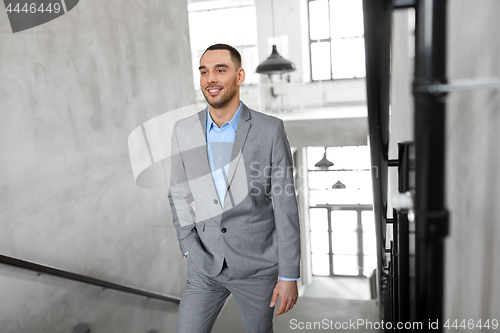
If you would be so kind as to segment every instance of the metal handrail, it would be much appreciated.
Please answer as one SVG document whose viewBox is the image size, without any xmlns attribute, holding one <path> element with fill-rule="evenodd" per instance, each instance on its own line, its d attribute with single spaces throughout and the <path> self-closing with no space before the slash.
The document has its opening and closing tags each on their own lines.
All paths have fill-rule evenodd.
<svg viewBox="0 0 500 333">
<path fill-rule="evenodd" d="M 114 283 L 98 279 L 83 275 L 70 272 L 49 266 L 36 263 L 0 254 L 0 263 L 34 271 L 64 278 L 101 287 L 107 289 L 111 289 L 145 297 L 179 304 L 180 302 L 180 298 L 175 296 L 167 295 L 148 291 Z"/>
<path fill-rule="evenodd" d="M 373 206 L 376 229 L 376 236 L 378 267 L 378 276 L 379 286 L 383 286 L 384 270 L 387 261 L 385 251 L 386 239 L 388 176 L 389 119 L 390 99 L 390 49 L 392 22 L 392 9 L 387 0 L 363 0 L 366 64 L 366 79 L 369 137 L 371 156 L 373 196 Z M 385 302 L 381 287 L 381 302 L 379 302 L 381 318 L 385 318 Z"/>
<path fill-rule="evenodd" d="M 367 99 L 371 157 L 372 163 L 379 171 L 379 177 L 373 179 L 374 207 L 377 236 L 377 248 L 381 302 L 381 317 L 390 321 L 409 316 L 415 322 L 442 322 L 444 301 L 444 240 L 448 234 L 449 214 L 445 204 L 445 158 L 446 154 L 445 123 L 446 106 L 444 98 L 447 92 L 474 89 L 498 89 L 500 82 L 493 80 L 448 84 L 446 77 L 446 0 L 363 0 L 365 39 Z M 414 102 L 415 164 L 414 197 L 411 201 L 415 218 L 415 275 L 414 286 L 400 283 L 408 281 L 407 271 L 409 267 L 399 266 L 397 260 L 401 254 L 396 242 L 408 237 L 409 230 L 400 230 L 396 215 L 393 220 L 395 248 L 385 249 L 385 230 L 387 222 L 387 167 L 396 164 L 388 160 L 389 132 L 389 113 L 390 51 L 392 9 L 415 6 L 416 20 L 415 47 L 415 75 L 413 88 Z M 384 252 L 390 252 L 393 256 L 388 263 Z M 398 274 L 404 270 L 405 281 Z M 406 291 L 414 292 L 414 300 Z M 398 290 L 405 290 L 405 295 L 400 294 Z M 443 331 L 442 325 L 436 332 Z M 401 305 L 405 303 L 404 313 Z"/>
<path fill-rule="evenodd" d="M 416 314 L 415 321 L 420 322 L 443 322 L 444 312 L 444 261 L 445 239 L 448 234 L 449 214 L 446 205 L 445 184 L 446 130 L 446 105 L 445 92 L 439 91 L 439 87 L 446 87 L 446 64 L 447 0 L 418 0 L 416 8 L 415 51 L 414 107 L 415 158 L 415 199 L 414 204 L 416 237 L 415 272 Z M 440 325 L 434 332 L 438 333 L 444 331 L 444 327 Z"/>
<path fill-rule="evenodd" d="M 398 321 L 403 322 L 409 322 L 415 319 L 412 313 L 415 309 L 415 301 L 411 291 L 415 288 L 414 283 L 411 279 L 410 272 L 410 268 L 414 262 L 415 258 L 410 253 L 410 222 L 407 210 L 402 210 L 397 213 L 398 222 L 398 253 L 399 269 L 398 273 L 399 287 L 398 294 L 399 314 Z M 410 179 L 414 173 L 414 147 L 413 142 L 399 142 L 398 147 L 399 164 L 398 167 L 398 189 L 399 193 L 405 193 L 409 191 L 414 191 L 414 184 L 411 183 Z M 414 238 L 412 242 L 414 246 Z"/>
</svg>

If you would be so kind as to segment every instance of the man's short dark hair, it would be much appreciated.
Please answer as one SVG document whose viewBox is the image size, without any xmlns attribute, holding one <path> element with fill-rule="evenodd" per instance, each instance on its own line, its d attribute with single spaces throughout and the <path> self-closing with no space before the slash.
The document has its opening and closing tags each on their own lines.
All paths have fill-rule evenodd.
<svg viewBox="0 0 500 333">
<path fill-rule="evenodd" d="M 242 68 L 241 67 L 241 56 L 239 52 L 233 47 L 229 45 L 219 43 L 221 44 L 215 44 L 208 47 L 204 52 L 201 57 L 208 51 L 213 50 L 227 50 L 231 53 L 230 54 L 231 59 L 235 65 L 236 69 Z"/>
</svg>

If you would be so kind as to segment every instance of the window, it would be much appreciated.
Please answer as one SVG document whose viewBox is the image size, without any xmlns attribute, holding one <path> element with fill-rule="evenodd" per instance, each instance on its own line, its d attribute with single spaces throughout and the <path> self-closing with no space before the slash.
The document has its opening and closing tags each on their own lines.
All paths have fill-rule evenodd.
<svg viewBox="0 0 500 333">
<path fill-rule="evenodd" d="M 372 206 L 362 205 L 351 206 L 343 205 L 319 205 L 310 208 L 310 230 L 312 274 L 318 276 L 370 276 L 376 267 L 375 226 Z"/>
<path fill-rule="evenodd" d="M 315 167 L 315 163 L 322 159 L 325 152 L 325 147 L 308 147 L 307 150 L 309 189 L 310 189 L 310 205 L 325 204 L 363 204 L 370 205 L 373 203 L 372 194 L 371 171 L 375 172 L 378 170 L 371 168 L 370 154 L 368 146 L 346 146 L 344 147 L 328 147 L 326 150 L 326 156 L 328 160 L 334 162 L 333 166 L 327 169 Z M 331 188 L 338 183 L 345 185 L 343 189 Z"/>
<path fill-rule="evenodd" d="M 335 164 L 328 168 L 315 167 L 315 164 L 323 158 L 325 151 L 324 147 L 307 147 L 307 154 L 310 207 L 309 211 L 310 217 L 311 258 L 313 275 L 326 276 L 370 276 L 376 265 L 375 240 L 375 226 L 372 208 L 372 193 L 369 150 L 368 146 L 352 146 L 350 147 L 330 147 L 326 149 L 326 158 Z"/>
<path fill-rule="evenodd" d="M 232 7 L 217 8 L 213 8 L 214 2 L 194 2 L 189 4 L 189 21 L 194 83 L 195 89 L 199 89 L 199 61 L 201 56 L 208 46 L 218 43 L 228 44 L 236 48 L 240 53 L 242 57 L 242 65 L 246 73 L 245 84 L 258 84 L 259 78 L 255 71 L 258 64 L 257 36 L 256 15 L 255 7 L 252 1 L 244 1 L 233 1 Z"/>
<path fill-rule="evenodd" d="M 312 81 L 325 80 L 358 78 L 365 76 L 364 30 L 363 23 L 362 0 L 309 0 L 308 4 L 309 14 L 309 27 L 311 70 L 311 77 Z"/>
</svg>

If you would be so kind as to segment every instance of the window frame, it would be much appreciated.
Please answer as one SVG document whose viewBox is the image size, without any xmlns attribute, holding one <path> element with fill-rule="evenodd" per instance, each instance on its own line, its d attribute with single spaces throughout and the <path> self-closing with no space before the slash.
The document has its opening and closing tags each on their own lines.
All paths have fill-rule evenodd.
<svg viewBox="0 0 500 333">
<path fill-rule="evenodd" d="M 326 209 L 328 217 L 328 230 L 329 252 L 328 254 L 329 258 L 329 275 L 325 277 L 359 277 L 364 278 L 369 277 L 364 274 L 365 267 L 364 259 L 365 255 L 364 244 L 364 235 L 362 213 L 364 211 L 373 211 L 373 205 L 328 204 L 320 204 L 313 206 L 309 206 L 309 210 L 314 209 Z M 357 223 L 356 228 L 358 251 L 355 256 L 358 264 L 358 274 L 356 275 L 334 274 L 334 263 L 333 258 L 337 254 L 333 252 L 332 231 L 332 225 L 331 212 L 333 211 L 355 211 L 357 214 Z M 313 252 L 311 251 L 309 255 L 312 256 Z M 313 275 L 314 276 L 326 276 L 324 275 Z"/>
<path fill-rule="evenodd" d="M 328 2 L 328 20 L 329 34 L 329 38 L 317 39 L 311 39 L 310 8 L 310 3 L 319 0 L 307 0 L 308 35 L 309 45 L 308 44 L 309 51 L 309 62 L 310 78 L 311 82 L 330 81 L 356 80 L 366 78 L 366 72 L 365 76 L 344 78 L 333 78 L 333 63 L 331 51 L 332 47 L 332 40 L 351 39 L 356 39 L 360 38 L 364 40 L 364 34 L 359 36 L 338 38 L 331 38 L 331 21 L 330 0 L 324 0 Z M 312 44 L 322 43 L 320 42 L 328 42 L 330 51 L 329 64 L 330 64 L 329 69 L 330 79 L 313 79 L 313 69 L 312 48 Z M 350 1 L 346 0 L 344 1 Z"/>
<path fill-rule="evenodd" d="M 207 8 L 191 9 L 190 10 L 188 6 L 188 15 L 192 13 L 209 12 L 213 11 L 233 9 L 238 8 L 238 9 L 250 7 L 254 8 L 256 10 L 255 2 L 241 1 L 243 2 L 235 2 L 231 4 L 226 3 L 224 6 L 219 6 Z M 255 49 L 258 55 L 258 38 L 254 44 L 237 44 L 231 46 L 235 47 L 239 51 L 243 58 L 244 53 L 245 49 Z M 253 80 L 249 80 L 249 75 L 253 75 L 252 71 L 247 71 L 247 78 L 243 84 L 247 86 L 258 85 L 259 83 L 258 76 L 254 76 Z M 198 83 L 200 81 L 196 79 L 198 73 L 194 69 L 193 74 L 194 91 L 200 91 L 201 89 Z M 191 59 L 197 53 L 203 53 L 205 49 L 191 49 Z M 189 33 L 191 39 L 191 28 Z M 193 66 L 193 68 L 197 66 Z M 256 24 L 257 27 L 257 21 Z"/>
</svg>

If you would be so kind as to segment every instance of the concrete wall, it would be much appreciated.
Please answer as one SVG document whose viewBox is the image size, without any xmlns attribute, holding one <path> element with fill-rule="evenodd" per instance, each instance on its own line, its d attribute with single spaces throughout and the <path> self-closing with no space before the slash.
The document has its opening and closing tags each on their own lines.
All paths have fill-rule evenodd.
<svg viewBox="0 0 500 333">
<path fill-rule="evenodd" d="M 180 255 L 165 191 L 144 190 L 134 184 L 128 153 L 127 138 L 130 132 L 145 121 L 165 112 L 194 103 L 186 1 L 156 1 L 140 2 L 117 0 L 102 1 L 86 0 L 62 17 L 41 26 L 15 34 L 11 32 L 6 13 L 0 12 L 0 174 L 0 253 L 139 288 L 180 296 L 185 280 L 185 264 Z M 96 332 L 146 332 L 151 329 L 165 332 L 174 330 L 177 306 L 42 275 L 0 264 L 0 332 L 70 332 L 78 322 L 88 322 Z"/>
<path fill-rule="evenodd" d="M 409 16 L 414 15 L 414 10 L 398 10 L 393 12 L 392 44 L 391 69 L 393 80 L 391 84 L 391 110 L 390 131 L 389 152 L 389 159 L 398 159 L 398 142 L 413 141 L 413 98 L 411 90 L 411 86 L 413 81 L 413 74 L 414 59 L 413 48 L 409 47 L 414 44 L 413 33 L 413 27 L 409 29 Z M 397 168 L 389 168 L 389 191 L 392 193 L 398 193 L 398 172 Z M 389 194 L 388 201 L 388 208 L 387 216 L 392 216 L 392 198 Z M 390 225 L 387 230 L 388 234 L 392 235 L 393 227 Z"/>
<path fill-rule="evenodd" d="M 311 246 L 310 236 L 309 201 L 309 190 L 307 164 L 307 148 L 303 147 L 298 149 L 294 154 L 294 165 L 296 169 L 295 180 L 295 184 L 297 195 L 297 199 L 299 210 L 299 215 L 300 227 L 302 232 L 301 237 L 301 267 L 300 278 L 298 282 L 299 290 L 302 293 L 306 286 L 312 282 Z"/>
<path fill-rule="evenodd" d="M 357 118 L 342 118 L 324 119 L 318 120 L 314 119 L 300 120 L 286 120 L 285 125 L 288 139 L 291 146 L 296 147 L 319 146 L 335 147 L 344 146 L 362 146 L 367 144 L 367 123 L 365 117 Z"/>
<path fill-rule="evenodd" d="M 445 319 L 456 320 L 476 320 L 498 319 L 500 312 L 500 215 L 500 179 L 498 175 L 500 168 L 500 150 L 498 134 L 500 130 L 500 91 L 483 91 L 457 92 L 448 95 L 446 140 L 447 144 L 446 168 L 447 204 L 451 214 L 450 234 L 446 240 L 445 273 Z M 498 37 L 500 2 L 493 0 L 483 1 L 479 7 L 474 0 L 450 0 L 448 4 L 448 77 L 451 81 L 464 78 L 500 77 L 500 41 Z M 398 141 L 411 139 L 413 123 L 410 104 L 408 71 L 412 61 L 405 41 L 396 33 L 393 48 L 393 83 L 391 129 L 391 148 Z M 407 19 L 396 14 L 394 18 L 395 30 L 407 32 Z M 397 158 L 393 149 L 390 158 Z"/>
<path fill-rule="evenodd" d="M 446 318 L 467 319 L 499 319 L 500 313 L 500 179 L 498 175 L 500 168 L 500 146 L 498 145 L 500 129 L 500 90 L 488 91 L 462 92 L 450 94 L 448 100 L 447 140 L 448 144 L 447 163 L 447 189 L 448 205 L 451 212 L 450 236 L 447 240 L 446 283 Z M 450 79 L 490 77 L 500 78 L 500 40 L 498 36 L 500 25 L 498 18 L 500 3 L 494 0 L 483 1 L 480 7 L 474 0 L 449 1 L 449 12 L 448 71 Z"/>
</svg>

